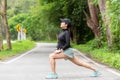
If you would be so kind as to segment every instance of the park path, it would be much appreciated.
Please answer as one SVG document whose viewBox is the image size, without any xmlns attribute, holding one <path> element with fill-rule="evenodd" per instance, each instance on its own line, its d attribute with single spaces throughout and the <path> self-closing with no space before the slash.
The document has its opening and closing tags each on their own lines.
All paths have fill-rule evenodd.
<svg viewBox="0 0 120 80">
<path fill-rule="evenodd" d="M 51 52 L 55 49 L 56 45 L 55 43 L 37 43 L 35 48 L 18 56 L 11 59 L 5 61 L 1 61 L 0 64 L 0 80 L 46 80 L 45 77 L 45 76 L 49 74 L 51 70 L 50 71 L 49 59 L 48 57 Z M 88 58 L 82 53 L 77 50 L 74 49 L 75 55 L 79 57 L 80 59 L 81 60 L 91 64 L 92 65 L 96 67 L 101 71 L 102 75 L 98 77 L 92 77 L 90 76 L 92 72 L 91 70 L 81 67 L 75 65 L 69 61 L 68 60 L 66 61 L 63 59 L 56 60 L 57 64 L 57 70 L 59 77 L 57 80 L 120 80 L 120 73 L 115 70 L 112 69 L 106 66 L 99 64 L 92 60 Z M 51 80 L 53 80 L 52 78 Z"/>
</svg>

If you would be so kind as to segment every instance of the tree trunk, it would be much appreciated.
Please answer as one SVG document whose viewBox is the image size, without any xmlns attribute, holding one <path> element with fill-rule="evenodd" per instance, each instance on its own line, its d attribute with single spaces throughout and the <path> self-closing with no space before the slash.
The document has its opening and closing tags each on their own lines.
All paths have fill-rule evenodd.
<svg viewBox="0 0 120 80">
<path fill-rule="evenodd" d="M 12 49 L 11 44 L 10 38 L 10 34 L 9 30 L 8 25 L 6 14 L 7 6 L 7 0 L 4 0 L 3 4 L 4 2 L 3 6 L 1 5 L 2 6 L 1 9 L 2 18 L 3 20 L 5 29 L 7 42 L 7 49 Z"/>
<path fill-rule="evenodd" d="M 2 32 L 1 19 L 1 15 L 0 18 L 0 52 L 3 48 L 3 41 Z"/>
<path fill-rule="evenodd" d="M 98 4 L 99 4 L 100 11 L 102 16 L 102 19 L 104 23 L 105 29 L 106 27 L 106 33 L 108 45 L 110 47 L 112 47 L 113 43 L 112 34 L 110 27 L 109 28 L 110 19 L 105 16 L 105 12 L 107 9 L 105 5 L 106 1 L 104 0 L 99 0 Z"/>
<path fill-rule="evenodd" d="M 100 0 L 98 3 L 100 11 L 102 16 L 102 20 L 105 21 L 105 11 L 106 9 L 105 4 L 105 0 Z"/>
<path fill-rule="evenodd" d="M 3 48 L 3 43 L 2 30 L 2 24 L 1 26 L 2 21 L 1 10 L 1 0 L 0 1 L 0 52 Z"/>
<path fill-rule="evenodd" d="M 85 14 L 87 19 L 87 23 L 88 27 L 92 30 L 95 36 L 95 38 L 100 38 L 100 34 L 99 23 L 98 18 L 97 14 L 98 16 L 97 10 L 97 6 L 91 4 L 92 2 L 92 0 L 88 0 L 88 4 L 90 13 L 90 18 L 88 15 L 84 10 L 84 14 Z"/>
<path fill-rule="evenodd" d="M 48 38 L 49 42 L 51 39 L 49 33 L 47 33 Z"/>
</svg>

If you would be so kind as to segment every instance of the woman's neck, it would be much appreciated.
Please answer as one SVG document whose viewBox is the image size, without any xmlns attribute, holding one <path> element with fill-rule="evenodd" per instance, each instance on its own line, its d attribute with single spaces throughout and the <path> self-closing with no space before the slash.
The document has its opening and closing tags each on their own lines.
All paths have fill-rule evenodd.
<svg viewBox="0 0 120 80">
<path fill-rule="evenodd" d="M 68 30 L 67 27 L 66 29 L 62 29 L 63 31 Z"/>
</svg>

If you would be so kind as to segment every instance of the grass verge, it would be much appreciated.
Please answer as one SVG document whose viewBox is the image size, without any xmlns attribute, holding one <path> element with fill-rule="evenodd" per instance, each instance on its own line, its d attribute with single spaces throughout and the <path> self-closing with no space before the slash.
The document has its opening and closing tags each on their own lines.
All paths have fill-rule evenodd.
<svg viewBox="0 0 120 80">
<path fill-rule="evenodd" d="M 99 49 L 93 48 L 89 45 L 91 44 L 86 44 L 78 45 L 72 44 L 74 48 L 75 48 L 86 54 L 90 55 L 91 57 L 98 60 L 99 62 L 109 65 L 109 66 L 117 69 L 120 70 L 120 53 L 117 53 L 109 52 L 106 47 L 104 47 Z"/>
<path fill-rule="evenodd" d="M 7 50 L 5 49 L 0 52 L 0 60 L 5 60 L 9 58 L 10 57 L 20 54 L 33 48 L 34 46 L 35 48 L 35 42 L 27 40 L 23 41 L 17 41 L 14 43 L 12 43 L 12 50 Z M 6 46 L 6 44 L 4 44 L 4 49 Z"/>
</svg>

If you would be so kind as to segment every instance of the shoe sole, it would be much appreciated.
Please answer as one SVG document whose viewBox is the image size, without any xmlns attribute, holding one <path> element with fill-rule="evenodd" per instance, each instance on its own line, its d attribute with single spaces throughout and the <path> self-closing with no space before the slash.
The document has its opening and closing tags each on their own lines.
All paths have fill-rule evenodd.
<svg viewBox="0 0 120 80">
<path fill-rule="evenodd" d="M 91 75 L 93 77 L 97 77 L 101 75 L 101 73 L 99 73 L 99 74 L 95 76 Z"/>
<path fill-rule="evenodd" d="M 54 78 L 49 78 L 45 77 L 45 79 L 58 79 L 58 77 Z"/>
</svg>

